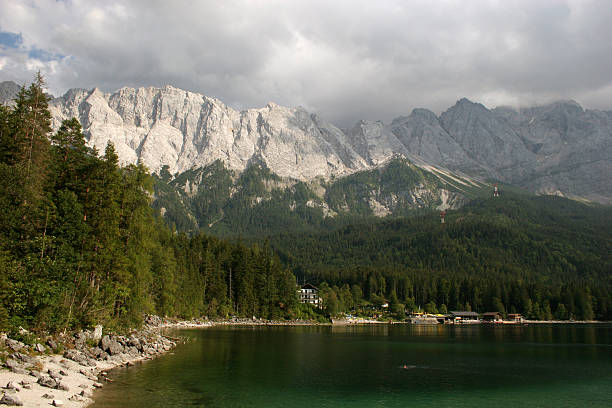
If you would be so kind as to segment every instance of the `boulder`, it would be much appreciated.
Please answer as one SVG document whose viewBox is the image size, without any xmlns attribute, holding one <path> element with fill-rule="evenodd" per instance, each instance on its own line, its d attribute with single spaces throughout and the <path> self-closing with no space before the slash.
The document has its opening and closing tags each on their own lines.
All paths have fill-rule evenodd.
<svg viewBox="0 0 612 408">
<path fill-rule="evenodd" d="M 25 344 L 16 340 L 15 340 L 8 338 L 7 338 L 5 342 L 8 348 L 9 348 L 14 351 L 18 351 L 24 348 L 25 346 Z"/>
<path fill-rule="evenodd" d="M 49 369 L 48 372 L 49 376 L 53 379 L 57 381 L 61 380 L 63 377 L 57 370 L 53 370 Z"/>
<path fill-rule="evenodd" d="M 58 343 L 52 339 L 48 339 L 46 343 L 52 350 L 57 350 L 58 348 Z"/>
<path fill-rule="evenodd" d="M 40 377 L 39 376 L 37 383 L 44 387 L 53 388 L 57 386 L 57 381 L 49 376 L 44 376 L 44 375 Z"/>
<path fill-rule="evenodd" d="M 30 356 L 19 352 L 15 352 L 10 355 L 13 359 L 26 363 L 32 364 L 36 362 L 36 358 Z"/>
<path fill-rule="evenodd" d="M 38 352 L 42 354 L 43 353 L 46 351 L 45 347 L 41 344 L 40 343 L 36 343 L 34 346 L 34 349 Z"/>
<path fill-rule="evenodd" d="M 4 362 L 4 366 L 11 370 L 12 370 L 15 368 L 23 368 L 23 364 L 13 359 L 7 359 L 5 363 Z"/>
<path fill-rule="evenodd" d="M 137 338 L 133 336 L 127 341 L 127 345 L 129 346 L 138 348 L 141 347 L 140 340 Z"/>
<path fill-rule="evenodd" d="M 59 390 L 68 391 L 69 391 L 69 387 L 66 385 L 58 381 L 56 386 L 55 388 Z"/>
<path fill-rule="evenodd" d="M 106 348 L 103 349 L 110 355 L 115 355 L 119 354 L 123 352 L 124 348 L 119 342 L 115 341 L 110 341 L 110 342 Z"/>
<path fill-rule="evenodd" d="M 79 394 L 75 394 L 68 398 L 69 401 L 80 402 L 84 401 L 87 399 L 85 398 Z"/>
<path fill-rule="evenodd" d="M 64 357 L 71 360 L 76 362 L 82 365 L 87 365 L 87 358 L 83 353 L 76 350 L 68 350 L 64 353 Z"/>
<path fill-rule="evenodd" d="M 64 405 L 63 401 L 58 399 L 54 400 L 53 399 L 52 405 L 56 407 L 60 407 Z"/>
<path fill-rule="evenodd" d="M 12 390 L 11 389 L 16 391 L 20 391 L 20 388 L 17 383 L 13 382 L 14 381 L 9 381 L 6 386 L 5 388 L 8 390 Z"/>
<path fill-rule="evenodd" d="M 23 406 L 23 402 L 15 395 L 4 394 L 0 400 L 0 404 L 8 405 L 11 406 Z"/>
<path fill-rule="evenodd" d="M 52 399 L 55 397 L 53 396 L 55 395 L 46 393 L 42 395 L 42 398 L 48 399 Z"/>
<path fill-rule="evenodd" d="M 80 369 L 79 372 L 81 374 L 87 377 L 91 376 L 92 374 L 93 373 L 89 370 L 84 369 Z"/>
<path fill-rule="evenodd" d="M 101 325 L 97 325 L 94 330 L 92 336 L 93 339 L 95 340 L 99 340 L 102 338 L 103 332 L 103 326 Z"/>
</svg>

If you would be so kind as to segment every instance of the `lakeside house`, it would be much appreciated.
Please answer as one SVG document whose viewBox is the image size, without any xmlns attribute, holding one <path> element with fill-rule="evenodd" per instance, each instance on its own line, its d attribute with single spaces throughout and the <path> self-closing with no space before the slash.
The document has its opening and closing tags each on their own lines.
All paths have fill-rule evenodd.
<svg viewBox="0 0 612 408">
<path fill-rule="evenodd" d="M 301 286 L 299 290 L 300 296 L 300 303 L 306 303 L 314 305 L 320 308 L 322 304 L 321 299 L 318 294 L 319 290 L 313 285 L 308 283 Z"/>
<path fill-rule="evenodd" d="M 471 311 L 451 311 L 449 315 L 449 319 L 452 323 L 457 324 L 470 324 L 479 323 L 479 317 L 478 313 Z"/>
<path fill-rule="evenodd" d="M 503 321 L 502 314 L 498 312 L 487 312 L 482 314 L 482 319 L 484 323 L 500 323 Z"/>
<path fill-rule="evenodd" d="M 508 316 L 507 321 L 512 322 L 518 323 L 522 323 L 523 322 L 523 318 L 521 314 L 517 313 L 509 313 Z"/>
</svg>

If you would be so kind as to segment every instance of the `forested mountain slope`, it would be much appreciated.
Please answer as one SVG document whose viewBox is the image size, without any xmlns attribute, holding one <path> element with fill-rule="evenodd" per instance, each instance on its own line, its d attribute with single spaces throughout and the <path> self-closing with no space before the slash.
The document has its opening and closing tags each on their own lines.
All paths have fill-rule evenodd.
<svg viewBox="0 0 612 408">
<path fill-rule="evenodd" d="M 365 218 L 408 215 L 423 210 L 457 208 L 474 198 L 491 194 L 492 187 L 484 183 L 451 174 L 440 169 L 419 167 L 405 159 L 395 158 L 375 169 L 358 172 L 342 178 L 329 180 L 319 179 L 309 182 L 279 177 L 262 164 L 255 164 L 238 174 L 226 168 L 220 160 L 208 166 L 185 172 L 173 178 L 164 167 L 155 184 L 155 199 L 153 204 L 170 224 L 175 225 L 178 230 L 192 232 L 200 230 L 222 236 L 260 237 L 283 231 L 315 231 L 359 221 Z"/>
<path fill-rule="evenodd" d="M 449 211 L 442 225 L 438 213 L 390 220 L 365 222 L 322 233 L 282 234 L 271 237 L 271 244 L 285 263 L 295 271 L 297 278 L 317 283 L 325 282 L 336 286 L 337 296 L 341 297 L 343 285 L 358 285 L 365 297 L 391 299 L 417 307 L 429 304 L 451 310 L 469 307 L 482 312 L 488 310 L 515 311 L 538 318 L 554 316 L 561 317 L 612 319 L 610 291 L 612 283 L 612 208 L 589 206 L 558 197 L 536 197 L 506 193 L 502 197 L 478 199 L 456 211 Z"/>
</svg>

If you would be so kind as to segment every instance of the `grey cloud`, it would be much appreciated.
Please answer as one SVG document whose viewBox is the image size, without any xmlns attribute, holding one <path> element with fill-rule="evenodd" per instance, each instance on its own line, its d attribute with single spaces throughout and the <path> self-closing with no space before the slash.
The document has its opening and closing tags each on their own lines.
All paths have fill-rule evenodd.
<svg viewBox="0 0 612 408">
<path fill-rule="evenodd" d="M 612 54 L 608 38 L 612 38 L 612 9 L 607 1 L 398 1 L 256 1 L 191 2 L 143 1 L 120 2 L 102 1 L 40 1 L 0 0 L 0 31 L 22 33 L 23 47 L 63 57 L 46 62 L 13 50 L 0 49 L 0 79 L 30 80 L 35 69 L 43 69 L 53 93 L 60 93 L 71 87 L 98 87 L 110 92 L 122 86 L 158 86 L 169 84 L 213 96 L 237 108 L 259 107 L 270 101 L 289 106 L 301 105 L 340 125 L 349 126 L 358 119 L 388 120 L 422 106 L 440 112 L 464 96 L 490 105 L 524 105 L 572 98 L 595 109 L 612 109 Z"/>
</svg>

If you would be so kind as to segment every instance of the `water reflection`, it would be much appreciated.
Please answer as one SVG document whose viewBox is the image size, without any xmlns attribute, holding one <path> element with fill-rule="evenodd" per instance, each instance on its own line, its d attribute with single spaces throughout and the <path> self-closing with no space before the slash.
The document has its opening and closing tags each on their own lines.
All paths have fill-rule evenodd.
<svg viewBox="0 0 612 408">
<path fill-rule="evenodd" d="M 176 406 L 218 407 L 241 406 L 265 407 L 272 406 L 416 406 L 474 406 L 494 405 L 498 408 L 521 405 L 550 407 L 578 406 L 578 396 L 590 406 L 607 406 L 596 401 L 612 401 L 612 325 L 459 326 L 399 325 L 277 327 L 221 327 L 203 330 L 183 331 L 179 334 L 192 337 L 193 341 L 179 347 L 173 355 L 144 364 L 137 369 L 123 370 L 114 373 L 116 380 L 100 393 L 93 408 Z"/>
</svg>

